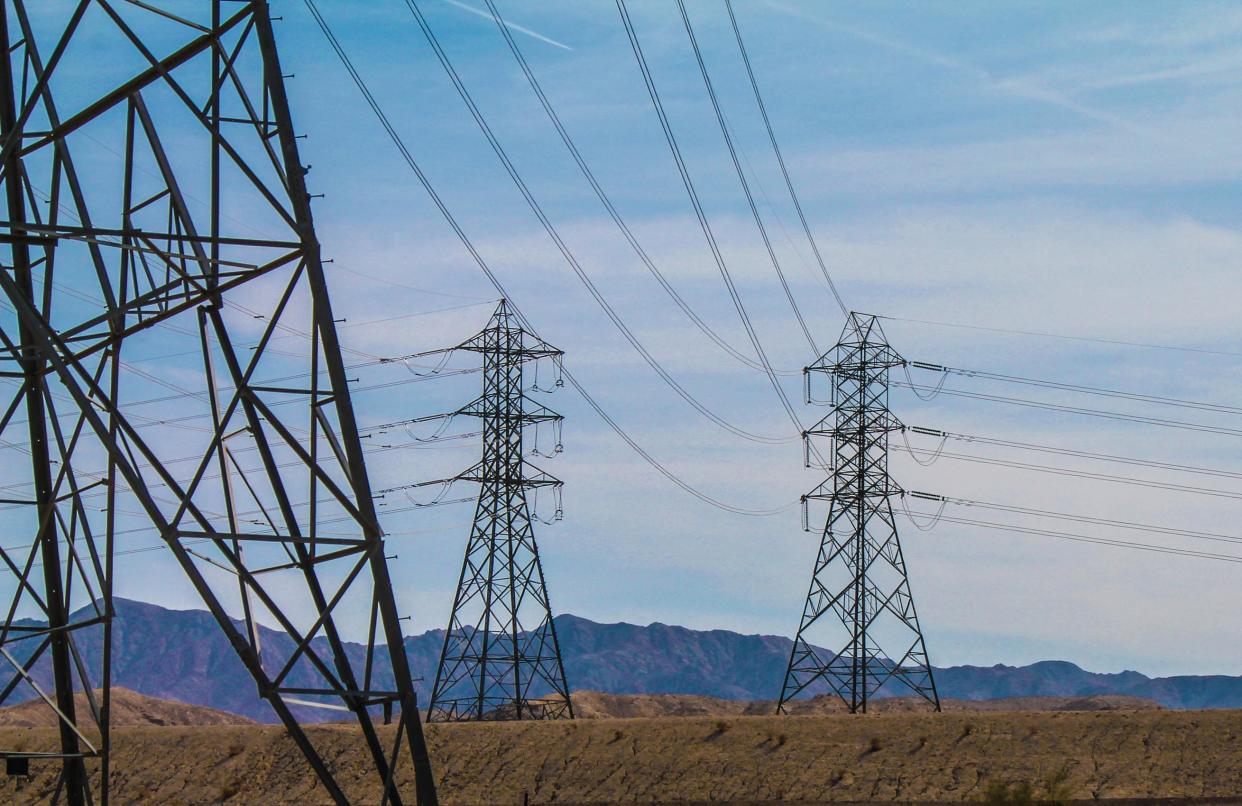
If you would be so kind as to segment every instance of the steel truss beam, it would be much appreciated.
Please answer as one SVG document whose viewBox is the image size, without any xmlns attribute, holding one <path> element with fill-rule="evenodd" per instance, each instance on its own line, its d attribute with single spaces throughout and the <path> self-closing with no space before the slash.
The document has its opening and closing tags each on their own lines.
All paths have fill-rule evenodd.
<svg viewBox="0 0 1242 806">
<path fill-rule="evenodd" d="M 828 438 L 832 444 L 832 476 L 802 500 L 826 500 L 829 510 L 815 567 L 778 703 L 778 711 L 784 712 L 789 701 L 819 684 L 842 698 L 852 712 L 866 712 L 868 703 L 882 686 L 892 681 L 941 708 L 915 608 L 893 514 L 891 496 L 902 493 L 888 471 L 888 434 L 903 427 L 889 409 L 889 371 L 904 361 L 888 344 L 876 317 L 852 313 L 839 342 L 806 371 L 808 378 L 808 398 L 813 373 L 830 376 L 832 410 L 805 434 L 807 439 Z M 828 652 L 815 646 L 826 642 Z"/>
<path fill-rule="evenodd" d="M 574 717 L 526 492 L 548 487 L 559 497 L 561 482 L 530 464 L 524 456 L 524 431 L 545 421 L 559 431 L 561 416 L 530 400 L 524 390 L 524 364 L 546 358 L 559 365 L 562 353 L 517 325 L 503 299 L 484 331 L 455 349 L 482 354 L 484 371 L 484 394 L 453 414 L 481 419 L 484 445 L 482 460 L 450 481 L 464 480 L 480 484 L 480 495 L 436 675 L 428 716 L 431 721 L 549 719 Z"/>
<path fill-rule="evenodd" d="M 4 757 L 58 758 L 62 771 L 52 802 L 109 803 L 112 605 L 117 541 L 145 534 L 162 542 L 305 757 L 331 801 L 346 804 L 346 793 L 300 721 L 320 708 L 342 709 L 355 717 L 385 803 L 402 803 L 395 776 L 402 758 L 410 757 L 419 804 L 436 804 L 436 794 L 334 320 L 267 3 L 206 1 L 191 20 L 146 3 L 80 0 L 71 8 L 7 0 L 0 17 L 0 176 L 7 213 L 0 226 L 0 388 L 12 392 L 0 410 L 0 449 L 24 460 L 3 462 L 5 546 L 0 546 L 0 591 L 10 598 L 0 630 L 0 655 L 11 669 L 0 684 L 0 704 L 21 697 L 43 699 L 60 726 L 57 747 L 0 751 Z M 364 657 L 349 656 L 338 622 L 345 611 L 359 615 L 369 636 Z M 293 638 L 290 652 L 260 645 L 258 623 L 273 624 Z M 90 659 L 81 648 L 86 629 L 99 631 L 102 655 Z M 394 736 L 382 739 L 376 721 L 398 713 Z M 299 349 L 271 347 L 277 333 L 301 337 Z M 154 387 L 179 390 L 153 410 L 149 397 Z M 208 427 L 181 424 L 188 409 L 206 415 Z M 144 370 L 140 365 L 170 352 L 181 360 Z M 107 493 L 102 511 L 83 494 L 98 486 Z M 294 373 L 305 389 L 264 383 Z M 194 460 L 191 474 L 173 473 L 188 453 Z M 385 658 L 392 677 L 375 675 L 376 658 Z M 244 467 L 239 454 L 257 455 L 258 462 Z"/>
</svg>

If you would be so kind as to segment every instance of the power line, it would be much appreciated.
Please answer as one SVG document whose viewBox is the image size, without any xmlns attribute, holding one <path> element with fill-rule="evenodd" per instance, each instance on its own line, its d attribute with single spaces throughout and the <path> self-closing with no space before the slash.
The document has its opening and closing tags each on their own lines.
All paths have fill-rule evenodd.
<svg viewBox="0 0 1242 806">
<path fill-rule="evenodd" d="M 1137 531 L 1218 542 L 1233 543 L 1242 543 L 1242 537 L 1233 536 L 1217 533 L 1163 526 L 1061 512 L 952 497 L 936 497 L 947 503 L 969 508 L 984 509 L 1043 517 Z M 911 493 L 917 497 L 928 498 L 927 494 Z"/>
<path fill-rule="evenodd" d="M 796 319 L 816 358 L 821 354 L 782 270 L 743 170 L 708 71 L 683 0 L 676 1 L 708 95 L 738 178 L 769 258 Z"/>
<path fill-rule="evenodd" d="M 1163 419 L 1103 410 L 1063 405 L 1025 399 L 971 392 L 963 390 L 935 387 L 893 380 L 890 385 L 917 391 L 933 391 L 937 394 L 941 394 L 991 402 L 996 402 L 1023 407 L 1034 408 L 1142 424 L 1230 436 L 1242 436 L 1242 430 L 1199 423 Z"/>
<path fill-rule="evenodd" d="M 1242 563 L 1242 557 L 1190 549 L 1182 549 L 1166 546 L 1090 536 L 1082 534 L 971 519 L 940 514 L 939 519 L 944 522 L 966 525 L 1030 535 L 1049 537 L 1056 539 L 1165 554 L 1232 563 Z M 922 513 L 912 513 L 903 506 L 903 512 L 913 521 L 913 516 Z"/>
<path fill-rule="evenodd" d="M 1211 468 L 1108 454 L 1098 453 L 1047 445 L 952 432 L 913 426 L 905 429 L 909 432 L 929 436 L 956 440 L 969 443 L 1015 448 L 1023 450 L 1076 457 L 1142 467 L 1227 478 L 1242 479 L 1242 473 L 1216 468 Z"/>
<path fill-rule="evenodd" d="M 909 362 L 909 366 L 919 369 L 970 378 L 981 378 L 1031 386 L 1077 392 L 1099 396 L 1132 400 L 1139 402 L 1149 403 L 1229 414 L 1242 414 L 1242 407 L 1225 404 L 1170 397 L 1069 383 L 1052 380 L 1031 378 L 982 370 L 957 368 L 915 361 Z"/>
<path fill-rule="evenodd" d="M 934 326 L 1055 339 L 1159 350 L 1242 358 L 1242 352 L 1227 351 L 1193 347 L 1164 345 L 1088 336 L 1060 334 L 1050 332 L 1013 329 L 929 320 L 880 315 L 881 319 Z"/>
<path fill-rule="evenodd" d="M 482 114 L 414 0 L 404 0 L 452 84 L 507 173 L 559 252 L 594 299 L 618 330 L 667 385 L 702 415 L 720 427 L 742 438 L 761 443 L 778 444 L 794 441 L 793 437 L 786 438 L 770 437 L 745 430 L 726 421 L 700 401 L 671 376 L 624 322 L 587 274 L 533 194 Z"/>
<path fill-rule="evenodd" d="M 791 199 L 795 208 L 807 239 L 810 244 L 819 267 L 837 304 L 844 315 L 848 315 L 848 310 L 829 273 L 816 241 L 813 236 L 798 196 L 795 190 L 779 146 L 748 55 L 733 8 L 731 0 L 725 0 L 725 4 L 746 71 L 771 144 Z"/>
<path fill-rule="evenodd" d="M 1216 497 L 1242 500 L 1242 492 L 1238 492 L 1188 485 L 1181 485 L 1135 478 L 1068 469 L 1023 462 L 942 451 L 934 451 L 906 446 L 907 451 L 912 454 L 925 455 L 996 466 L 1002 466 L 1037 472 L 1151 488 Z"/>
<path fill-rule="evenodd" d="M 774 371 L 738 291 L 700 200 L 671 125 L 624 0 L 615 1 L 658 120 L 707 244 L 749 338 L 788 417 L 800 434 L 806 431 Z M 821 456 L 820 464 L 825 464 Z"/>
<path fill-rule="evenodd" d="M 590 168 L 547 96 L 497 8 L 493 0 L 485 0 L 492 17 L 549 119 L 584 177 L 635 254 L 669 296 L 693 324 L 724 351 L 746 366 L 763 371 L 762 364 L 738 351 L 705 322 L 688 304 L 658 267 L 633 233 Z M 797 371 L 784 371 L 783 374 L 797 374 Z"/>
<path fill-rule="evenodd" d="M 405 161 L 473 260 L 502 298 L 509 300 L 518 319 L 529 328 L 529 323 L 497 277 L 454 217 L 412 155 L 376 100 L 312 0 L 303 0 L 334 51 Z M 566 367 L 562 375 L 619 437 L 654 469 L 681 489 L 713 507 L 739 514 L 762 516 L 777 514 L 795 506 L 797 502 L 770 509 L 743 509 L 718 500 L 702 492 L 670 471 L 637 443 L 600 405 L 577 380 Z"/>
</svg>

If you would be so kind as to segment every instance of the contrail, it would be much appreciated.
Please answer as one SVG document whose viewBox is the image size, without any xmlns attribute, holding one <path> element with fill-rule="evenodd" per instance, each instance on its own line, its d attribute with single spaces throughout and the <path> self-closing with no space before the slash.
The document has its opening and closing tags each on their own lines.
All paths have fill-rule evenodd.
<svg viewBox="0 0 1242 806">
<path fill-rule="evenodd" d="M 827 28 L 944 68 L 966 72 L 990 88 L 1065 109 L 1087 118 L 1139 136 L 1150 138 L 1153 133 L 1119 117 L 1083 104 L 1059 92 L 1017 79 L 998 79 L 988 70 L 970 62 L 817 16 L 777 0 L 767 0 L 769 6 Z"/>
<path fill-rule="evenodd" d="M 505 20 L 504 25 L 510 29 L 559 48 L 569 51 L 574 51 L 572 47 L 532 30 Z M 443 0 L 447 3 L 458 8 L 486 19 L 494 21 L 493 15 L 488 12 L 471 6 L 458 0 Z"/>
</svg>

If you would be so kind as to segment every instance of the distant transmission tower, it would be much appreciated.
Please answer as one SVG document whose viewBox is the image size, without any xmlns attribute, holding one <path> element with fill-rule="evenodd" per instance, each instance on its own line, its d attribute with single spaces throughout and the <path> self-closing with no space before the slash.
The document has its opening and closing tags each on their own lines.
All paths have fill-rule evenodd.
<svg viewBox="0 0 1242 806">
<path fill-rule="evenodd" d="M 436 795 L 328 289 L 267 1 L 190 3 L 78 1 L 66 4 L 6 0 L 0 10 L 0 169 L 4 211 L 0 225 L 0 442 L 0 533 L 0 591 L 7 599 L 0 635 L 0 701 L 41 700 L 58 729 L 55 740 L 0 751 L 10 772 L 22 773 L 30 762 L 58 764 L 61 778 L 48 797 L 75 806 L 109 802 L 111 650 L 114 578 L 123 570 L 158 590 L 190 589 L 201 599 L 263 698 L 307 760 L 323 790 L 315 799 L 344 804 L 349 798 L 317 743 L 325 739 L 299 723 L 318 714 L 356 722 L 356 741 L 365 747 L 377 802 L 402 803 L 397 765 L 410 757 L 419 803 L 430 806 Z M 349 651 L 337 621 L 346 611 L 369 636 L 364 652 Z M 259 623 L 276 626 L 292 640 L 260 646 Z M 102 658 L 84 652 L 84 631 L 101 632 Z M 397 711 L 395 730 L 378 728 Z"/>
<path fill-rule="evenodd" d="M 889 370 L 902 365 L 904 360 L 890 347 L 875 316 L 851 313 L 839 342 L 806 371 L 809 400 L 813 372 L 831 376 L 831 412 L 807 432 L 807 440 L 822 436 L 831 439 L 832 476 L 802 500 L 828 500 L 829 511 L 808 595 L 777 707 L 783 713 L 788 702 L 821 681 L 845 701 L 851 712 L 866 712 L 869 701 L 883 685 L 893 681 L 941 708 L 914 605 L 890 499 L 901 492 L 888 473 L 888 435 L 903 426 L 889 410 Z"/>
<path fill-rule="evenodd" d="M 549 422 L 556 433 L 554 451 L 560 451 L 559 427 L 562 417 L 528 398 L 524 390 L 524 365 L 546 358 L 558 366 L 563 353 L 522 328 L 503 299 L 485 329 L 456 349 L 482 354 L 485 387 L 482 396 L 453 414 L 480 418 L 483 428 L 483 459 L 450 481 L 463 480 L 479 483 L 480 493 L 429 706 L 429 720 L 550 719 L 574 716 L 533 527 L 527 493 L 549 488 L 556 502 L 555 517 L 560 518 L 559 494 L 561 482 L 528 463 L 524 456 L 526 428 Z"/>
</svg>

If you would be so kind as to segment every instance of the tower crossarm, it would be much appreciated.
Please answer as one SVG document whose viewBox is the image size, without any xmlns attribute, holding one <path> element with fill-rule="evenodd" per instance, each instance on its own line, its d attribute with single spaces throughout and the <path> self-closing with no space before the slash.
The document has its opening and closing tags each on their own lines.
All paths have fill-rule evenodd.
<svg viewBox="0 0 1242 806">
<path fill-rule="evenodd" d="M 525 396 L 524 364 L 545 357 L 559 363 L 562 353 L 523 329 L 505 301 L 501 302 L 484 330 L 459 348 L 477 351 L 483 358 L 483 394 L 456 414 L 478 418 L 483 430 L 482 460 L 449 481 L 467 481 L 479 484 L 479 497 L 429 705 L 430 720 L 571 718 L 573 713 L 535 535 L 539 492 L 550 489 L 556 520 L 561 519 L 560 481 L 526 461 L 526 430 L 535 431 L 531 453 L 538 453 L 539 424 L 552 422 L 557 453 L 560 449 L 560 415 Z"/>
<path fill-rule="evenodd" d="M 545 422 L 559 422 L 563 420 L 562 415 L 532 400 L 527 395 L 521 395 L 521 406 L 514 406 L 512 401 L 499 401 L 487 396 L 482 396 L 447 416 L 468 416 L 480 418 L 502 418 L 507 422 L 524 425 Z"/>
<path fill-rule="evenodd" d="M 808 443 L 817 436 L 832 440 L 830 477 L 801 498 L 809 531 L 809 501 L 827 501 L 828 511 L 821 534 L 820 548 L 777 708 L 783 711 L 790 699 L 822 687 L 841 697 L 851 711 L 866 711 L 868 702 L 882 686 L 894 684 L 928 700 L 938 710 L 939 701 L 914 605 L 890 499 L 904 493 L 888 472 L 888 435 L 905 427 L 889 410 L 889 372 L 904 363 L 899 354 L 889 346 L 876 318 L 852 312 L 838 343 L 806 371 L 808 402 L 812 375 L 826 375 L 831 382 L 830 412 L 804 433 Z"/>
</svg>

